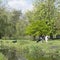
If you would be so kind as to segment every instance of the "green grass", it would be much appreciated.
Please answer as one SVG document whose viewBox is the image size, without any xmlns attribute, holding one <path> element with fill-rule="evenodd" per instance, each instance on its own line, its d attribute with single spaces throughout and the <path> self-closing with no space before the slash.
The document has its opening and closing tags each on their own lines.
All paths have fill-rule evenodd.
<svg viewBox="0 0 60 60">
<path fill-rule="evenodd" d="M 15 50 L 19 52 L 20 55 L 22 52 L 22 55 L 25 55 L 23 56 L 29 60 L 54 60 L 52 59 L 57 60 L 59 60 L 60 58 L 60 41 L 58 40 L 49 40 L 46 44 L 45 40 L 42 44 L 42 42 L 37 43 L 36 41 L 24 40 L 18 40 L 17 43 L 13 43 L 13 40 L 2 40 L 4 41 L 0 42 L 0 46 L 1 44 L 3 48 L 4 45 L 4 48 L 10 48 L 12 50 L 17 49 Z"/>
<path fill-rule="evenodd" d="M 7 59 L 1 52 L 0 55 L 0 60 L 7 60 Z"/>
</svg>

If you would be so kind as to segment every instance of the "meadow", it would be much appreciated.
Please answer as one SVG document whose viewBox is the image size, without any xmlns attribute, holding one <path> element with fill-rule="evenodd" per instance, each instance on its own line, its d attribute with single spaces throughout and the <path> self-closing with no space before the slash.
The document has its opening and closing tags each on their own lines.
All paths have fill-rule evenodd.
<svg viewBox="0 0 60 60">
<path fill-rule="evenodd" d="M 60 41 L 58 40 L 50 40 L 46 43 L 45 41 L 41 42 L 41 41 L 37 43 L 36 41 L 24 40 L 16 40 L 18 41 L 14 43 L 13 44 L 14 40 L 4 40 L 0 41 L 1 46 L 0 44 L 0 49 L 5 49 L 1 52 L 0 50 L 0 56 L 3 56 L 1 57 L 0 58 L 0 60 L 7 60 L 8 59 L 9 60 L 8 58 L 8 55 L 10 54 L 6 54 L 10 51 L 10 53 L 15 52 L 14 54 L 16 54 L 16 55 L 20 60 L 24 60 L 22 59 L 27 60 L 60 60 Z M 16 59 L 11 57 L 11 59 L 10 60 L 15 60 Z M 14 58 L 15 56 L 15 55 L 13 56 Z M 2 53 L 3 52 L 5 53 Z M 4 57 L 4 58 L 3 59 L 3 57 Z"/>
</svg>

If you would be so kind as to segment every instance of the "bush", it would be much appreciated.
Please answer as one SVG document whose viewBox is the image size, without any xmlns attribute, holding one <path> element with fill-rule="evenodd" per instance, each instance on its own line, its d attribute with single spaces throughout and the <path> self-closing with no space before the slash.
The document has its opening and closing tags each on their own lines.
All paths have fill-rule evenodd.
<svg viewBox="0 0 60 60">
<path fill-rule="evenodd" d="M 0 60 L 7 60 L 7 59 L 1 52 L 0 55 Z"/>
<path fill-rule="evenodd" d="M 21 48 L 23 48 L 22 51 L 23 53 L 22 54 L 24 55 L 26 59 L 31 60 L 59 60 L 60 58 L 60 54 L 58 49 L 56 50 L 50 49 L 46 49 L 42 47 L 37 44 L 28 44 L 30 45 L 25 45 Z"/>
</svg>

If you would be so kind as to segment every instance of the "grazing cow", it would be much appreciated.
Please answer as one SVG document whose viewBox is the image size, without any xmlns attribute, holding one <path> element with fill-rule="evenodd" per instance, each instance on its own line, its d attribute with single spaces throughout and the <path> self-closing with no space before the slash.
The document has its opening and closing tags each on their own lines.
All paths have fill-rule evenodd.
<svg viewBox="0 0 60 60">
<path fill-rule="evenodd" d="M 48 40 L 49 36 L 45 36 L 45 41 L 48 42 Z"/>
<path fill-rule="evenodd" d="M 45 37 L 41 35 L 40 37 L 39 35 L 39 40 L 38 38 L 37 42 L 42 41 L 46 38 Z"/>
</svg>

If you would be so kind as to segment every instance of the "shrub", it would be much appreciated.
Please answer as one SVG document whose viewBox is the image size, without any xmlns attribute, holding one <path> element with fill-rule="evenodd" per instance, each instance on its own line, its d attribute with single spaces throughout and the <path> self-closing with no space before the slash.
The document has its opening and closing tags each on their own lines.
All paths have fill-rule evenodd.
<svg viewBox="0 0 60 60">
<path fill-rule="evenodd" d="M 7 60 L 7 59 L 1 52 L 0 55 L 0 60 Z"/>
</svg>

